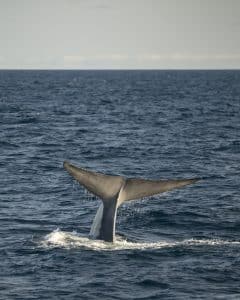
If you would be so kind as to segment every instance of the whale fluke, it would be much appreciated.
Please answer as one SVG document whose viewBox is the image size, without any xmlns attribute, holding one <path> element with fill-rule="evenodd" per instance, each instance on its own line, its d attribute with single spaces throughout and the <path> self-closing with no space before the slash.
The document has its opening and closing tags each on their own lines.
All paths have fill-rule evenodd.
<svg viewBox="0 0 240 300">
<path fill-rule="evenodd" d="M 99 197 L 100 198 L 104 201 L 110 200 L 116 197 L 118 194 L 122 185 L 125 181 L 123 177 L 119 176 L 112 176 L 94 172 L 86 170 L 82 168 L 77 167 L 65 161 L 64 164 L 64 168 L 82 185 L 88 190 Z"/>
<path fill-rule="evenodd" d="M 89 191 L 103 200 L 103 208 L 101 205 L 95 217 L 90 233 L 92 237 L 111 242 L 113 242 L 115 235 L 115 224 L 117 208 L 125 201 L 139 199 L 168 191 L 188 185 L 197 182 L 200 178 L 177 180 L 155 180 L 131 178 L 125 178 L 121 176 L 107 175 L 83 169 L 75 166 L 65 161 L 64 163 L 64 167 L 68 172 L 71 175 L 82 185 Z"/>
<path fill-rule="evenodd" d="M 125 201 L 138 199 L 169 191 L 174 189 L 183 187 L 187 185 L 192 184 L 198 181 L 200 179 L 194 178 L 196 179 L 173 180 L 154 180 L 138 179 L 132 178 L 134 179 L 126 179 L 126 182 L 119 196 L 121 198 L 119 199 L 121 203 Z"/>
</svg>

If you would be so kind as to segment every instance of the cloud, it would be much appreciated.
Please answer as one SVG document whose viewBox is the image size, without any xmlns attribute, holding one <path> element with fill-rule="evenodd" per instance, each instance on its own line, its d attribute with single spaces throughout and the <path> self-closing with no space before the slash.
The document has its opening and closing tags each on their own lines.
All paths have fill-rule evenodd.
<svg viewBox="0 0 240 300">
<path fill-rule="evenodd" d="M 130 59 L 129 58 L 129 56 L 127 55 L 117 54 L 113 54 L 109 56 L 109 59 L 117 61 L 122 61 Z"/>
<path fill-rule="evenodd" d="M 218 67 L 218 65 L 223 68 L 231 67 L 236 68 L 240 63 L 240 54 L 206 54 L 180 53 L 155 53 L 131 55 L 124 54 L 118 53 L 108 54 L 86 55 L 66 55 L 63 60 L 65 68 L 122 68 L 128 69 L 135 68 L 153 68 L 157 69 L 166 68 L 214 68 Z"/>
<path fill-rule="evenodd" d="M 69 55 L 65 56 L 64 57 L 64 62 L 65 64 L 72 63 L 79 63 L 83 62 L 87 60 L 87 57 L 85 56 L 78 55 L 74 56 Z"/>
<path fill-rule="evenodd" d="M 159 61 L 165 60 L 182 61 L 186 61 L 186 60 L 199 62 L 197 61 L 226 60 L 239 60 L 240 58 L 240 54 L 191 54 L 177 53 L 174 53 L 170 54 L 151 54 L 139 55 L 137 56 L 139 60 Z"/>
<path fill-rule="evenodd" d="M 108 55 L 68 55 L 64 56 L 64 63 L 75 63 L 87 61 L 97 61 L 95 60 L 102 61 L 108 60 L 115 61 L 126 60 L 129 58 L 128 55 L 116 54 L 110 54 Z"/>
<path fill-rule="evenodd" d="M 117 54 L 99 55 L 65 55 L 63 59 L 65 68 L 118 68 L 127 67 L 129 60 L 129 59 L 128 55 L 119 54 L 115 53 Z"/>
<path fill-rule="evenodd" d="M 230 60 L 239 60 L 240 58 L 240 54 L 217 54 L 216 56 L 215 54 L 215 59 Z"/>
<path fill-rule="evenodd" d="M 135 54 L 137 55 L 122 53 L 96 54 L 85 54 L 58 56 L 29 56 L 21 58 L 20 62 L 9 57 L 0 56 L 0 68 L 5 69 L 3 68 L 46 69 L 126 69 L 200 69 L 202 68 L 207 69 L 226 68 L 239 69 L 240 67 L 240 53 L 221 53 L 211 54 L 177 53 L 159 53 L 155 53 Z"/>
<path fill-rule="evenodd" d="M 105 4 L 99 4 L 95 6 L 97 9 L 101 9 L 106 10 L 111 9 L 113 8 L 109 5 Z"/>
</svg>

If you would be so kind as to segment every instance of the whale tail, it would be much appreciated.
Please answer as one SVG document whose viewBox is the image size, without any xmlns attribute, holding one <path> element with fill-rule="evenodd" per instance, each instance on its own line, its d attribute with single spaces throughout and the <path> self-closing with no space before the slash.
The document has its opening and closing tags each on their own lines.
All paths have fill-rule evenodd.
<svg viewBox="0 0 240 300">
<path fill-rule="evenodd" d="M 68 172 L 71 175 L 82 185 L 89 191 L 103 200 L 103 202 L 106 202 L 116 197 L 118 194 L 122 185 L 124 182 L 124 178 L 120 176 L 115 176 L 107 175 L 86 170 L 82 168 L 77 167 L 65 161 L 63 166 Z"/>
<path fill-rule="evenodd" d="M 89 191 L 103 200 L 103 207 L 100 206 L 93 223 L 90 234 L 95 238 L 98 238 L 106 241 L 113 242 L 115 235 L 115 225 L 117 208 L 124 202 L 127 201 L 139 199 L 183 187 L 196 182 L 201 179 L 199 178 L 178 180 L 151 180 L 132 178 L 125 178 L 121 176 L 109 175 L 94 172 L 77 167 L 65 161 L 64 163 L 64 167 L 68 172 L 71 175 L 83 186 Z"/>
</svg>

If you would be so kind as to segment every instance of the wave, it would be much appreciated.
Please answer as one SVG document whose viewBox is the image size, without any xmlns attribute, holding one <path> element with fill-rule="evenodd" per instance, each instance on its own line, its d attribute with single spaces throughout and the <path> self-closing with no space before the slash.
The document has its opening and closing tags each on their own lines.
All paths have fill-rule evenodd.
<svg viewBox="0 0 240 300">
<path fill-rule="evenodd" d="M 181 246 L 196 246 L 207 245 L 211 246 L 232 245 L 240 245 L 240 241 L 230 241 L 218 239 L 188 239 L 181 241 L 176 241 L 142 242 L 133 242 L 125 240 L 121 237 L 117 236 L 115 242 L 111 243 L 99 240 L 93 240 L 83 236 L 79 236 L 76 232 L 65 232 L 58 229 L 52 232 L 44 237 L 43 241 L 40 241 L 40 245 L 45 248 L 64 248 L 68 249 L 75 248 L 85 248 L 94 250 L 99 251 L 103 250 L 107 251 L 122 250 L 131 250 L 159 249 L 163 248 Z"/>
</svg>

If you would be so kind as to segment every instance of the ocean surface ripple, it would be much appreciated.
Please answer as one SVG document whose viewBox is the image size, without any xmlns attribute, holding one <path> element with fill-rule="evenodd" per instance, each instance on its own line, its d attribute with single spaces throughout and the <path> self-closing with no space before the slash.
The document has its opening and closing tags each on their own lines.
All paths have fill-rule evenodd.
<svg viewBox="0 0 240 300">
<path fill-rule="evenodd" d="M 240 299 L 240 98 L 240 71 L 0 71 L 0 230 L 0 299 L 187 299 Z M 125 204 L 119 209 L 116 228 L 117 236 L 114 244 L 88 239 L 89 230 L 100 201 L 85 191 L 62 168 L 63 160 L 69 160 L 80 166 L 110 174 L 157 179 L 202 177 L 206 178 L 189 187 Z"/>
</svg>

